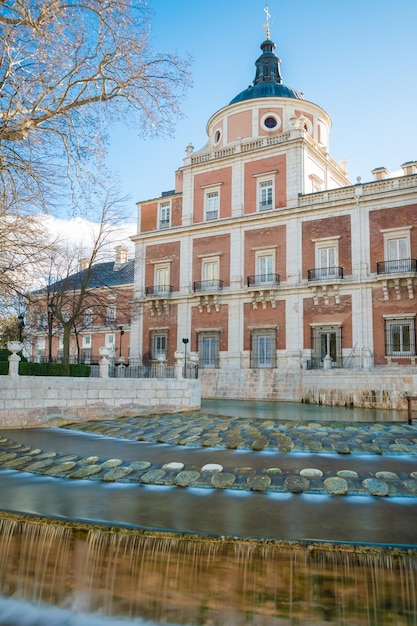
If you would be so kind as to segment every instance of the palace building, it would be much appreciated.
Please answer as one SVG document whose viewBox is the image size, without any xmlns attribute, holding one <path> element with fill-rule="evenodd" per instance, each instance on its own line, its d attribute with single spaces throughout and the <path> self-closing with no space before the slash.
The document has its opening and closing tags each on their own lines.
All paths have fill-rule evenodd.
<svg viewBox="0 0 417 626">
<path fill-rule="evenodd" d="M 268 33 L 261 46 L 254 81 L 207 121 L 207 144 L 198 150 L 188 145 L 183 163 L 175 174 L 175 189 L 156 198 L 138 203 L 138 233 L 132 238 L 135 244 L 135 275 L 130 348 L 130 358 L 139 360 L 146 354 L 172 362 L 177 351 L 197 353 L 201 380 L 210 380 L 220 390 L 224 374 L 234 371 L 249 382 L 253 371 L 262 369 L 262 375 L 311 369 L 364 368 L 416 366 L 417 258 L 417 161 L 403 163 L 401 175 L 391 176 L 385 168 L 375 168 L 371 182 L 351 184 L 343 163 L 336 163 L 329 154 L 330 117 L 324 109 L 306 99 L 303 94 L 283 84 L 279 59 Z"/>
</svg>

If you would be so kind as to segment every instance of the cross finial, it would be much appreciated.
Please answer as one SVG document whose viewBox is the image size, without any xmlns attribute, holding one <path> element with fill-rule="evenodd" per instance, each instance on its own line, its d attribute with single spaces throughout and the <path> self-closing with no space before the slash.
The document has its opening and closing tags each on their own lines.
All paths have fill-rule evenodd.
<svg viewBox="0 0 417 626">
<path fill-rule="evenodd" d="M 266 39 L 269 40 L 270 38 L 270 34 L 269 19 L 271 16 L 269 12 L 268 5 L 266 5 L 264 9 L 264 10 L 266 17 L 266 23 L 262 25 L 266 30 Z"/>
</svg>

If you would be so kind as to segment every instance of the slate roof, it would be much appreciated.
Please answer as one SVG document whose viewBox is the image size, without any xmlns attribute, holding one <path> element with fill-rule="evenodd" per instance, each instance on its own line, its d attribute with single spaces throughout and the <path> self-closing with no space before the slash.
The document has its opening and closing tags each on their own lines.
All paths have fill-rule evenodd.
<svg viewBox="0 0 417 626">
<path fill-rule="evenodd" d="M 115 287 L 127 285 L 133 285 L 134 279 L 134 259 L 126 263 L 118 265 L 113 261 L 109 262 L 97 263 L 91 267 L 91 274 L 88 281 L 87 288 L 90 289 L 104 287 Z M 64 279 L 50 285 L 48 290 L 52 291 L 71 290 L 81 288 L 87 272 L 87 268 L 75 273 Z M 34 293 L 43 293 L 46 289 L 40 289 Z"/>
</svg>

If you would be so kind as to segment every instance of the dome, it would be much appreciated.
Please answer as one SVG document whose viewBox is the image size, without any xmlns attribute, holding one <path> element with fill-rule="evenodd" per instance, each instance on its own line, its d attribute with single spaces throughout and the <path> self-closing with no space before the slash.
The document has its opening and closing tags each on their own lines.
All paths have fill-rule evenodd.
<svg viewBox="0 0 417 626">
<path fill-rule="evenodd" d="M 232 104 L 255 98 L 264 98 L 275 97 L 299 99 L 303 99 L 301 93 L 283 84 L 283 80 L 280 73 L 280 60 L 274 53 L 275 45 L 271 40 L 267 39 L 261 45 L 262 55 L 256 60 L 256 74 L 253 84 L 233 98 L 229 104 Z"/>
<path fill-rule="evenodd" d="M 260 98 L 277 97 L 286 98 L 303 99 L 302 95 L 298 92 L 290 87 L 285 86 L 284 84 L 270 83 L 264 83 L 251 86 L 238 94 L 236 97 L 231 100 L 229 104 L 232 104 L 243 101 L 256 98 Z"/>
</svg>

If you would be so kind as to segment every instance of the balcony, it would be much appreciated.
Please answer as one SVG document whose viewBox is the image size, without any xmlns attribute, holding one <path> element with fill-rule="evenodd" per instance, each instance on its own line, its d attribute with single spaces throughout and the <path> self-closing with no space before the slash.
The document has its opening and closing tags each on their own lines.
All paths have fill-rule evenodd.
<svg viewBox="0 0 417 626">
<path fill-rule="evenodd" d="M 279 286 L 280 282 L 280 275 L 273 273 L 268 273 L 264 274 L 253 275 L 247 276 L 247 287 L 259 287 L 264 288 L 262 287 L 269 288 L 275 286 Z"/>
<path fill-rule="evenodd" d="M 199 281 L 194 281 L 193 286 L 193 292 L 217 292 L 222 290 L 224 285 L 224 281 L 217 279 L 211 279 L 213 280 Z"/>
<path fill-rule="evenodd" d="M 377 274 L 380 275 L 392 274 L 403 273 L 417 273 L 417 259 L 401 259 L 397 260 L 391 260 L 387 261 L 377 262 Z"/>
<path fill-rule="evenodd" d="M 322 268 L 318 268 L 308 269 L 308 280 L 309 282 L 313 281 L 326 280 L 326 281 L 338 279 L 343 279 L 344 275 L 343 267 L 326 267 Z"/>
<path fill-rule="evenodd" d="M 170 285 L 155 285 L 151 286 L 146 286 L 145 291 L 145 296 L 160 297 L 166 297 L 170 295 L 173 291 L 173 287 Z"/>
</svg>

